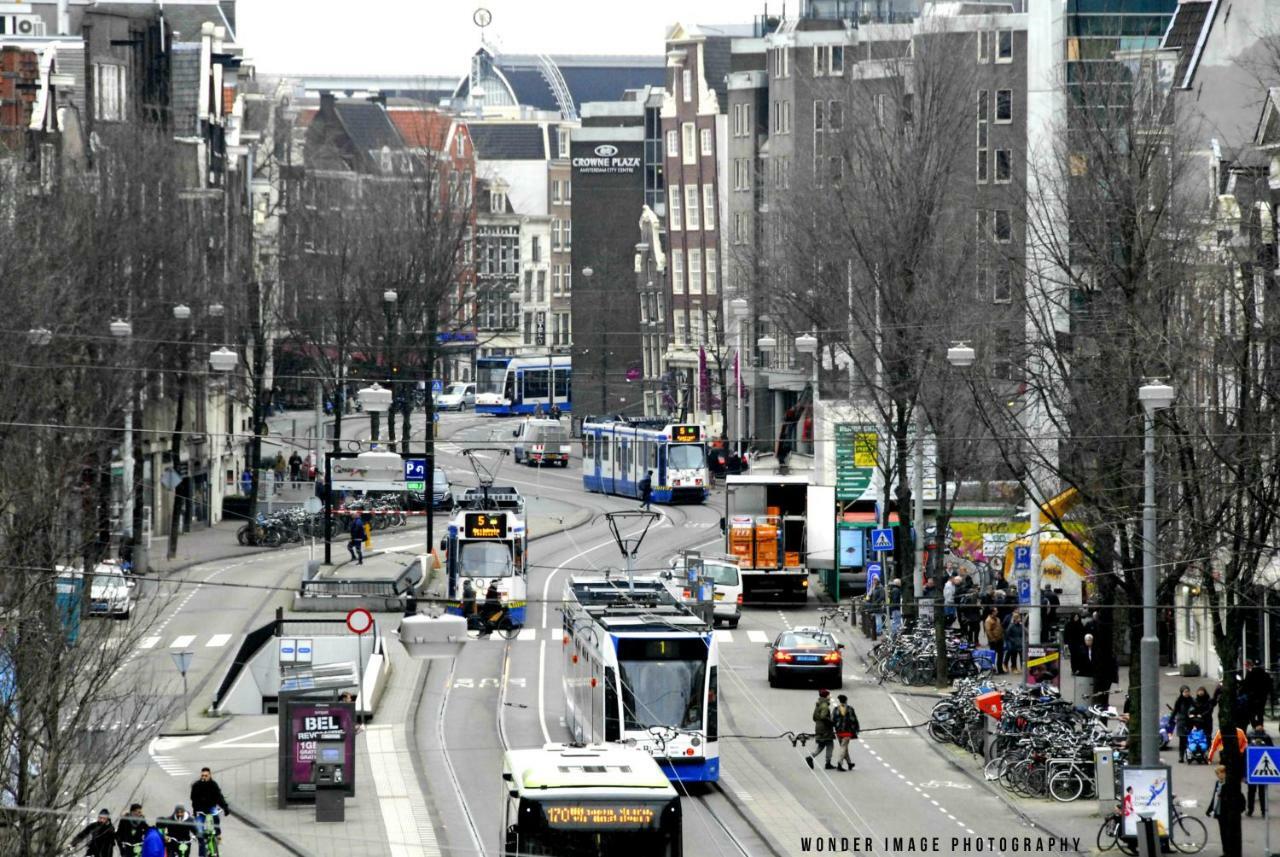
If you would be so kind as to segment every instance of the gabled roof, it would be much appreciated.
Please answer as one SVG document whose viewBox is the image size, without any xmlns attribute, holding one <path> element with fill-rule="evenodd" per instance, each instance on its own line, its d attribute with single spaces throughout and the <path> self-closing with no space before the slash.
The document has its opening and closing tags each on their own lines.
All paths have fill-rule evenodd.
<svg viewBox="0 0 1280 857">
<path fill-rule="evenodd" d="M 1186 89 L 1190 88 L 1204 45 L 1215 17 L 1218 0 L 1184 0 L 1179 3 L 1162 41 L 1162 48 L 1178 49 L 1180 53 L 1177 66 L 1174 73 L 1174 87 Z"/>
<path fill-rule="evenodd" d="M 442 151 L 448 144 L 453 121 L 452 117 L 440 111 L 413 107 L 389 107 L 386 113 L 409 148 L 422 149 L 437 152 Z"/>
<path fill-rule="evenodd" d="M 1263 150 L 1274 150 L 1280 148 L 1280 87 L 1269 87 L 1263 109 L 1253 140 L 1254 145 Z"/>
<path fill-rule="evenodd" d="M 171 29 L 178 33 L 177 41 L 192 42 L 200 39 L 202 25 L 207 22 L 226 29 L 228 43 L 235 40 L 234 26 L 217 0 L 165 0 L 163 4 L 139 2 L 112 2 L 108 0 L 97 0 L 84 11 L 138 18 L 151 18 L 162 12 Z"/>
<path fill-rule="evenodd" d="M 357 101 L 337 101 L 334 106 L 335 113 L 351 141 L 358 150 L 368 153 L 380 150 L 385 147 L 395 150 L 404 148 L 404 142 L 381 105 L 369 102 Z"/>
<path fill-rule="evenodd" d="M 477 158 L 491 160 L 547 160 L 547 155 L 542 126 L 530 123 L 499 123 L 478 122 L 468 125 Z"/>
<path fill-rule="evenodd" d="M 472 58 L 473 68 L 478 68 L 480 84 L 484 88 L 486 105 L 501 106 L 519 105 L 558 113 L 568 118 L 576 117 L 579 106 L 587 101 L 611 101 L 620 99 L 626 90 L 642 88 L 647 85 L 662 86 L 665 78 L 665 57 L 659 56 L 544 55 L 495 54 L 483 47 Z M 461 79 L 454 93 L 454 100 L 470 98 L 471 75 Z"/>
</svg>

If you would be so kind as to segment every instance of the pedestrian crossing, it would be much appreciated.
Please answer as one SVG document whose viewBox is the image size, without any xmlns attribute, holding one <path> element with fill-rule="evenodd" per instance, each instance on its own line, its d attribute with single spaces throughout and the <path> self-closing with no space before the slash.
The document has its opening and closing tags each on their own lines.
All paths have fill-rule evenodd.
<svg viewBox="0 0 1280 857">
<path fill-rule="evenodd" d="M 760 630 L 739 630 L 715 629 L 713 633 L 716 640 L 720 645 L 733 644 L 759 644 L 771 642 L 772 638 L 767 632 Z M 560 642 L 562 635 L 561 629 L 544 629 L 525 627 L 519 631 L 513 642 L 534 642 L 539 640 Z M 476 642 L 509 642 L 506 638 L 497 633 L 484 637 L 472 637 Z"/>
<path fill-rule="evenodd" d="M 202 648 L 224 648 L 233 640 L 234 634 L 224 633 L 218 633 L 207 636 L 187 634 L 172 637 L 157 635 L 152 635 L 142 638 L 135 647 L 141 651 L 151 650 L 159 648 L 178 650 L 192 648 L 198 645 Z M 202 644 L 197 642 L 203 640 Z"/>
</svg>

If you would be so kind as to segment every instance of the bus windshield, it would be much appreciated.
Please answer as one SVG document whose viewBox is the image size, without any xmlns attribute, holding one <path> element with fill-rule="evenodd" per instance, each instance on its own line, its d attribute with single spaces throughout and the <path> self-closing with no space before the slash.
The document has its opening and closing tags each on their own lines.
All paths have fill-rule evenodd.
<svg viewBox="0 0 1280 857">
<path fill-rule="evenodd" d="M 476 390 L 478 394 L 485 393 L 502 393 L 507 369 L 506 361 L 496 362 L 478 361 L 476 372 Z"/>
<path fill-rule="evenodd" d="M 514 572 L 510 546 L 507 542 L 491 541 L 461 541 L 459 551 L 459 568 L 462 575 L 468 577 L 508 577 Z"/>
<path fill-rule="evenodd" d="M 703 444 L 673 444 L 668 447 L 668 468 L 678 470 L 701 469 L 705 467 L 705 451 Z"/>
</svg>

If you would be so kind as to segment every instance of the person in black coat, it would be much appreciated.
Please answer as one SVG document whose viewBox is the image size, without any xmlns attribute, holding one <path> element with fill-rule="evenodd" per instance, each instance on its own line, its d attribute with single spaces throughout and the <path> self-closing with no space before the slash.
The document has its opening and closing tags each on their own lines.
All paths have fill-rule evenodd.
<svg viewBox="0 0 1280 857">
<path fill-rule="evenodd" d="M 650 508 L 652 485 L 652 471 L 647 471 L 643 478 L 639 482 L 638 488 L 643 506 L 646 510 Z"/>
<path fill-rule="evenodd" d="M 1241 685 L 1245 695 L 1243 703 L 1250 722 L 1263 720 L 1272 689 L 1271 678 L 1267 671 L 1253 661 L 1245 661 L 1246 671 Z"/>
<path fill-rule="evenodd" d="M 194 820 L 182 805 L 177 805 L 170 817 L 158 819 L 156 826 L 165 839 L 167 857 L 177 857 L 190 853 L 192 840 L 196 838 L 196 828 Z"/>
<path fill-rule="evenodd" d="M 1258 801 L 1261 814 L 1264 818 L 1269 818 L 1267 806 L 1267 786 L 1249 784 L 1247 792 L 1247 806 L 1246 815 L 1253 817 L 1255 806 L 1255 797 Z M 1249 746 L 1258 747 L 1269 747 L 1274 746 L 1273 738 L 1266 732 L 1263 720 L 1259 719 L 1252 722 L 1250 731 L 1247 736 Z"/>
<path fill-rule="evenodd" d="M 220 837 L 221 816 L 230 814 L 229 807 L 218 783 L 212 777 L 211 770 L 205 766 L 200 773 L 200 778 L 192 783 L 190 791 L 190 801 L 196 824 L 197 836 L 203 836 L 204 815 L 213 815 L 216 834 Z M 215 810 L 221 810 L 214 816 Z"/>
<path fill-rule="evenodd" d="M 1191 717 L 1194 707 L 1194 701 L 1189 686 L 1185 685 L 1180 687 L 1179 695 L 1173 705 L 1169 706 L 1179 743 L 1179 762 L 1183 764 L 1186 760 L 1187 738 L 1191 724 Z"/>
<path fill-rule="evenodd" d="M 131 805 L 129 813 L 120 819 L 116 829 L 115 838 L 121 857 L 134 857 L 140 851 L 143 840 L 149 827 L 144 814 L 142 804 L 136 803 Z"/>
<path fill-rule="evenodd" d="M 86 846 L 85 857 L 111 857 L 114 844 L 116 840 L 115 831 L 110 819 L 110 812 L 106 809 L 102 809 L 99 814 L 97 819 L 86 826 L 71 840 L 71 847 L 77 847 L 84 841 Z"/>
<path fill-rule="evenodd" d="M 1217 702 L 1215 698 L 1210 696 L 1205 686 L 1200 686 L 1197 690 L 1193 700 L 1190 718 L 1192 727 L 1198 726 L 1204 730 L 1206 736 L 1214 735 L 1213 724 L 1213 712 Z"/>
<path fill-rule="evenodd" d="M 1079 613 L 1072 615 L 1065 625 L 1063 633 L 1063 639 L 1068 655 L 1073 662 L 1073 674 L 1079 674 L 1074 665 L 1083 646 L 1085 630 Z"/>
</svg>

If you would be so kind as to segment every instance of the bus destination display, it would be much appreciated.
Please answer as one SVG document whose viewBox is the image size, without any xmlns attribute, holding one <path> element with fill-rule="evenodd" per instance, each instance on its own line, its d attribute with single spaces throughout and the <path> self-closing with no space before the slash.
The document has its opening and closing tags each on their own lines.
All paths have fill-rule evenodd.
<svg viewBox="0 0 1280 857">
<path fill-rule="evenodd" d="M 505 539 L 507 535 L 507 523 L 505 515 L 488 513 L 467 513 L 464 520 L 465 538 L 472 539 Z"/>
<path fill-rule="evenodd" d="M 602 828 L 650 828 L 656 826 L 658 817 L 656 808 L 652 805 L 593 802 L 572 804 L 543 804 L 547 826 L 554 828 L 581 829 Z"/>
<path fill-rule="evenodd" d="M 677 443 L 694 443 L 701 441 L 701 427 L 698 425 L 675 425 L 672 429 L 672 442 Z"/>
</svg>

